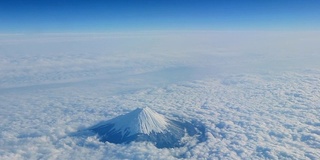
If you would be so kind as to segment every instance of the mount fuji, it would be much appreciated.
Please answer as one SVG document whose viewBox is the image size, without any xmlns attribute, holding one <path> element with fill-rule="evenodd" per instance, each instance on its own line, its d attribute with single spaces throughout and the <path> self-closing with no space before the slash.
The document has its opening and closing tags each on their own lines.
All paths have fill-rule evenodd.
<svg viewBox="0 0 320 160">
<path fill-rule="evenodd" d="M 184 142 L 182 141 L 183 137 L 196 137 L 198 141 L 202 141 L 205 139 L 204 130 L 205 132 L 205 127 L 199 123 L 182 122 L 175 120 L 170 119 L 154 111 L 147 107 L 143 108 L 138 108 L 124 115 L 119 116 L 107 121 L 98 124 L 88 129 L 97 134 L 100 141 L 105 142 L 107 141 L 113 143 L 119 144 L 120 143 L 129 143 L 133 141 L 147 141 L 153 143 L 156 147 L 161 148 L 167 148 L 180 147 L 184 145 Z"/>
</svg>

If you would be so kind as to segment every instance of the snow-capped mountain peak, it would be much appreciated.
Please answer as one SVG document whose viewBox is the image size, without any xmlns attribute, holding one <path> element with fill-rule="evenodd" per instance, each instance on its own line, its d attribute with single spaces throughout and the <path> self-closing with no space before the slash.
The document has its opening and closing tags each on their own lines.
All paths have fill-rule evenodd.
<svg viewBox="0 0 320 160">
<path fill-rule="evenodd" d="M 113 132 L 121 132 L 122 136 L 127 134 L 128 136 L 133 135 L 138 133 L 149 134 L 153 132 L 156 133 L 161 133 L 165 132 L 168 125 L 168 120 L 163 116 L 159 114 L 147 107 L 143 108 L 138 108 L 129 113 L 120 116 L 110 120 L 100 125 L 105 125 L 112 124 L 113 126 L 111 130 Z"/>
<path fill-rule="evenodd" d="M 101 123 L 94 126 L 88 129 L 98 134 L 100 141 L 105 142 L 107 141 L 113 143 L 128 143 L 132 141 L 148 141 L 154 143 L 157 147 L 162 148 L 166 147 L 168 148 L 182 146 L 183 142 L 180 140 L 186 135 L 191 136 L 198 135 L 199 140 L 202 140 L 204 136 L 204 127 L 200 126 L 197 124 L 195 125 L 188 122 L 181 122 L 171 119 L 165 117 L 161 115 L 146 106 L 145 108 L 138 108 L 126 114 L 117 117 L 107 121 Z"/>
</svg>

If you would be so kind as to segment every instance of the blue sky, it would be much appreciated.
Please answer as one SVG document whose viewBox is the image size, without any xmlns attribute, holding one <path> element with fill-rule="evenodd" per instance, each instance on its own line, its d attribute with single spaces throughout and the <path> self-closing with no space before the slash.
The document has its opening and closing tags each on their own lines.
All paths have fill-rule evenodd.
<svg viewBox="0 0 320 160">
<path fill-rule="evenodd" d="M 77 32 L 95 32 L 128 31 L 163 30 L 320 30 L 320 1 L 316 0 L 211 0 L 209 1 L 201 0 L 124 0 L 105 1 L 100 0 L 0 0 L 0 33 L 16 33 Z"/>
</svg>

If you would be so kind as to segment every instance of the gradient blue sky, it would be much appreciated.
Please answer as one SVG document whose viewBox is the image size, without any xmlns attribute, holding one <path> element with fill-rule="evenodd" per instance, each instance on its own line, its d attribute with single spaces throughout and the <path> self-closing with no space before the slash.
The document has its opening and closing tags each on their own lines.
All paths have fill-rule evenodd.
<svg viewBox="0 0 320 160">
<path fill-rule="evenodd" d="M 0 0 L 0 33 L 25 33 L 70 32 L 99 32 L 122 31 L 169 30 L 320 30 L 320 0 L 209 0 L 135 0 L 103 0 L 4 0 Z"/>
</svg>

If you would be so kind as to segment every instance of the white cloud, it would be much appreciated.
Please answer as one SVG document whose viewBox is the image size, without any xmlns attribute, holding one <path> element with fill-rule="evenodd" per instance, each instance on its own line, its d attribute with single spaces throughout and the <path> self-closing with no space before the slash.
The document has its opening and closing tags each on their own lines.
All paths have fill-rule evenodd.
<svg viewBox="0 0 320 160">
<path fill-rule="evenodd" d="M 175 159 L 179 158 L 196 159 L 247 159 L 283 158 L 296 159 L 319 159 L 320 138 L 319 134 L 320 114 L 320 68 L 317 62 L 319 49 L 317 34 L 301 33 L 221 33 L 181 33 L 162 36 L 135 36 L 88 38 L 70 38 L 71 40 L 60 43 L 62 38 L 40 42 L 33 39 L 20 42 L 12 41 L 0 45 L 1 54 L 0 67 L 0 120 L 0 159 L 160 159 Z M 172 118 L 196 119 L 206 125 L 208 141 L 196 144 L 191 141 L 185 147 L 169 149 L 158 149 L 149 143 L 132 143 L 128 145 L 120 145 L 99 142 L 94 136 L 84 137 L 70 136 L 75 132 L 93 125 L 100 121 L 109 119 L 142 106 L 147 106 L 162 114 Z"/>
</svg>

